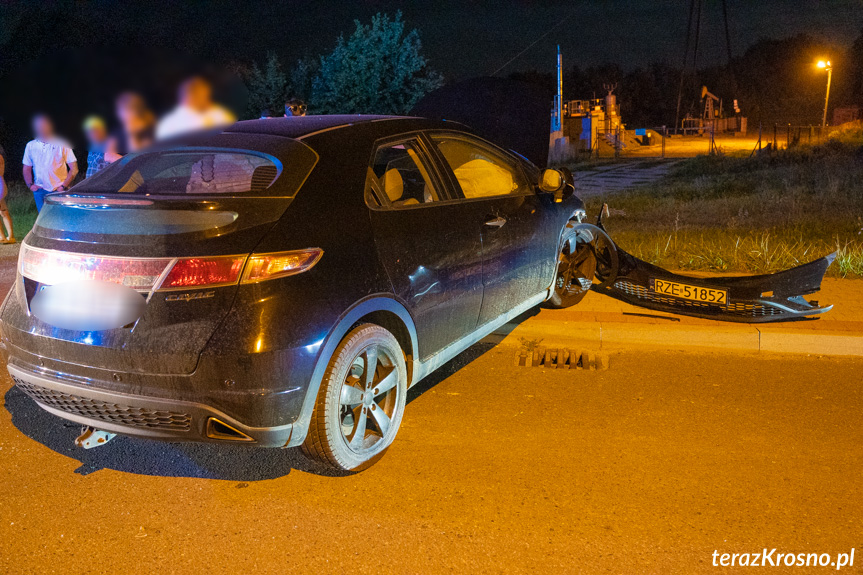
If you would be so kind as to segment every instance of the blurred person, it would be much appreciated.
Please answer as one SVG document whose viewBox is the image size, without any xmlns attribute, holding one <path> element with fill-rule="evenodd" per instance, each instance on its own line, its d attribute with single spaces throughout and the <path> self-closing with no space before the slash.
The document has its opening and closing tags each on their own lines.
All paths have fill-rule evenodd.
<svg viewBox="0 0 863 575">
<path fill-rule="evenodd" d="M 119 95 L 115 101 L 115 108 L 117 117 L 120 123 L 120 128 L 114 131 L 108 143 L 105 155 L 105 160 L 110 163 L 119 159 L 131 152 L 135 152 L 148 146 L 153 143 L 155 134 L 156 118 L 140 94 L 133 92 L 126 92 Z"/>
<path fill-rule="evenodd" d="M 306 116 L 307 107 L 304 101 L 297 98 L 293 98 L 285 103 L 285 117 L 299 117 Z"/>
<path fill-rule="evenodd" d="M 87 170 L 86 168 L 85 178 L 89 178 L 110 163 L 105 160 L 109 138 L 105 122 L 101 117 L 95 116 L 90 116 L 83 122 L 83 129 L 88 141 Z"/>
<path fill-rule="evenodd" d="M 38 114 L 33 118 L 32 126 L 35 138 L 26 144 L 22 165 L 24 180 L 29 189 L 33 192 L 37 211 L 41 211 L 44 201 L 44 196 L 51 192 L 67 190 L 78 173 L 78 167 L 77 160 L 71 147 L 66 142 L 55 135 L 52 122 L 46 115 Z"/>
<path fill-rule="evenodd" d="M 201 77 L 192 77 L 181 84 L 178 95 L 179 103 L 176 108 L 160 120 L 156 134 L 159 140 L 192 131 L 228 125 L 237 120 L 228 110 L 217 104 L 212 100 L 212 89 L 210 84 Z"/>
<path fill-rule="evenodd" d="M 0 217 L 5 227 L 5 235 L 0 228 L 0 244 L 11 244 L 16 242 L 13 231 L 11 217 L 7 205 L 7 201 L 8 189 L 5 182 L 5 163 L 6 158 L 5 151 L 0 145 Z"/>
</svg>

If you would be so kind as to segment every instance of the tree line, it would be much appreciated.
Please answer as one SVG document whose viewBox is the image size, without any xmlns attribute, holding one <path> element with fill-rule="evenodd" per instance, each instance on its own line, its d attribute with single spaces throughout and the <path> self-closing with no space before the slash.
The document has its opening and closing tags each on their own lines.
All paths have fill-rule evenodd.
<svg viewBox="0 0 863 575">
<path fill-rule="evenodd" d="M 418 29 L 406 30 L 401 14 L 397 12 L 393 18 L 383 12 L 372 17 L 370 25 L 355 21 L 353 33 L 349 36 L 340 35 L 332 51 L 322 56 L 300 58 L 287 70 L 275 52 L 270 52 L 265 63 L 237 69 L 248 89 L 247 117 L 256 117 L 263 110 L 279 111 L 288 98 L 300 98 L 310 104 L 312 114 L 356 113 L 377 114 L 407 114 L 424 95 L 443 85 L 443 77 L 431 68 L 423 55 Z"/>
<path fill-rule="evenodd" d="M 722 100 L 727 113 L 733 113 L 733 100 L 737 98 L 742 114 L 749 118 L 750 129 L 756 129 L 759 122 L 767 126 L 775 123 L 820 124 L 826 88 L 826 73 L 815 66 L 818 59 L 829 58 L 834 69 L 830 100 L 830 123 L 833 109 L 838 106 L 863 105 L 863 30 L 851 46 L 844 47 L 804 34 L 778 39 L 761 39 L 728 64 L 705 67 L 683 74 L 681 91 L 681 68 L 659 63 L 626 71 L 618 62 L 585 67 L 576 64 L 565 71 L 563 82 L 565 99 L 586 99 L 605 97 L 604 85 L 616 85 L 615 92 L 626 125 L 648 127 L 673 126 L 677 112 L 678 94 L 682 93 L 681 118 L 688 113 L 698 117 L 701 112 L 701 87 L 705 86 Z M 552 71 L 529 71 L 510 74 L 511 78 L 542 85 L 550 95 L 555 91 L 556 78 Z"/>
</svg>

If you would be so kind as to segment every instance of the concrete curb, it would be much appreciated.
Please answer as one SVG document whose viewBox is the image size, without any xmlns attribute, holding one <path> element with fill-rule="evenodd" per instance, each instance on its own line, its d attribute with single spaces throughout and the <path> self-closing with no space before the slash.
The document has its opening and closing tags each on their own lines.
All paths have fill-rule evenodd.
<svg viewBox="0 0 863 575">
<path fill-rule="evenodd" d="M 671 350 L 706 349 L 733 351 L 770 352 L 846 356 L 863 356 L 863 324 L 859 330 L 824 331 L 808 328 L 795 328 L 787 325 L 723 324 L 704 325 L 680 323 L 635 323 L 599 321 L 558 321 L 535 318 L 530 318 L 519 324 L 507 324 L 490 336 L 492 341 L 506 345 L 520 345 L 527 340 L 544 346 L 579 347 L 607 350 L 650 347 Z"/>
</svg>

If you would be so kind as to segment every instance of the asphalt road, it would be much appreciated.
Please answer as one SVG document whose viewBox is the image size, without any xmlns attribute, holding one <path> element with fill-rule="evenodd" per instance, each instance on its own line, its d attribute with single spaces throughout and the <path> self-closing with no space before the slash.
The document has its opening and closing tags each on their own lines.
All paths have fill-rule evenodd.
<svg viewBox="0 0 863 575">
<path fill-rule="evenodd" d="M 399 437 L 382 461 L 363 473 L 339 477 L 322 474 L 295 451 L 245 449 L 226 446 L 169 444 L 122 438 L 89 452 L 71 446 L 78 429 L 46 414 L 4 379 L 5 409 L 0 410 L 0 573 L 7 573 L 528 573 L 693 573 L 722 571 L 712 565 L 712 552 L 759 552 L 765 547 L 790 552 L 843 553 L 856 546 L 855 573 L 863 563 L 860 463 L 863 454 L 861 360 L 767 355 L 702 355 L 642 352 L 612 355 L 608 371 L 557 371 L 513 366 L 513 348 L 480 345 L 469 350 L 413 392 Z"/>
</svg>

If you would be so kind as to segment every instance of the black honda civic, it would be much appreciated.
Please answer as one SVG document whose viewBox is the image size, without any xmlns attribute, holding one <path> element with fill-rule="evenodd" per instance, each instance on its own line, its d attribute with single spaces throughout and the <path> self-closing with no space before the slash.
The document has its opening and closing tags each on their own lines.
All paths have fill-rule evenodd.
<svg viewBox="0 0 863 575">
<path fill-rule="evenodd" d="M 584 205 L 573 193 L 571 173 L 539 169 L 522 157 L 485 141 L 460 124 L 412 118 L 368 116 L 319 116 L 241 122 L 223 130 L 190 135 L 126 157 L 68 191 L 49 195 L 34 227 L 21 246 L 16 284 L 3 304 L 0 326 L 10 373 L 16 384 L 48 412 L 81 425 L 101 442 L 120 434 L 175 441 L 241 442 L 264 447 L 300 447 L 313 458 L 341 470 L 360 469 L 377 460 L 394 439 L 402 419 L 409 387 L 494 330 L 539 303 L 561 308 L 577 302 L 590 287 L 593 267 L 590 250 L 574 255 L 573 228 L 584 216 Z"/>
</svg>

